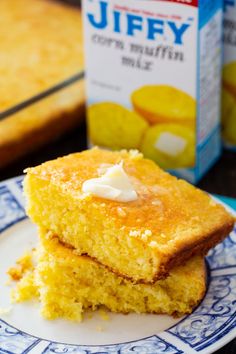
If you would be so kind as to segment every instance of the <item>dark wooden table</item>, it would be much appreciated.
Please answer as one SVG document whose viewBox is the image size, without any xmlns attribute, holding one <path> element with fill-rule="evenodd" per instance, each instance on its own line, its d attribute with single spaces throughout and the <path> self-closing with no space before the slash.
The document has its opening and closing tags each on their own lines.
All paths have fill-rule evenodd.
<svg viewBox="0 0 236 354">
<path fill-rule="evenodd" d="M 86 134 L 85 127 L 84 125 L 68 134 L 59 140 L 48 145 L 33 154 L 22 159 L 16 163 L 0 171 L 0 180 L 2 180 L 19 175 L 23 173 L 24 168 L 42 163 L 44 161 L 52 159 L 70 153 L 82 150 L 86 148 Z M 224 151 L 222 157 L 218 162 L 202 180 L 199 184 L 199 187 L 209 192 L 236 198 L 236 153 Z M 236 354 L 236 339 L 215 353 L 219 354 Z"/>
</svg>

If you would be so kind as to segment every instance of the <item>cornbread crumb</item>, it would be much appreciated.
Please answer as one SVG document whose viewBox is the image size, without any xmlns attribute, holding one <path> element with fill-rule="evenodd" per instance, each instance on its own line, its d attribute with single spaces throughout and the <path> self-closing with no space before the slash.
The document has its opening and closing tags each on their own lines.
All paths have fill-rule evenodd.
<svg viewBox="0 0 236 354">
<path fill-rule="evenodd" d="M 157 242 L 155 241 L 151 241 L 149 244 L 150 247 L 153 248 L 157 248 L 158 246 Z"/>
<path fill-rule="evenodd" d="M 38 292 L 38 288 L 35 281 L 35 273 L 36 253 L 36 249 L 34 248 L 29 251 L 25 252 L 23 256 L 18 259 L 15 266 L 10 268 L 7 272 L 11 279 L 18 282 L 16 288 L 11 290 L 11 299 L 12 303 L 17 302 L 29 300 L 33 299 L 38 298 L 39 294 Z"/>
<path fill-rule="evenodd" d="M 146 230 L 141 234 L 141 238 L 143 241 L 147 241 L 150 236 L 152 236 L 152 231 L 150 230 Z"/>
<path fill-rule="evenodd" d="M 148 238 L 145 234 L 141 234 L 141 239 L 146 242 Z"/>
<path fill-rule="evenodd" d="M 162 205 L 161 201 L 156 199 L 157 200 L 153 200 L 152 203 L 152 205 L 157 206 L 161 206 Z"/>
<path fill-rule="evenodd" d="M 0 309 L 0 315 L 6 315 L 10 314 L 11 310 L 12 312 L 12 307 L 10 306 L 11 307 L 1 308 Z"/>
<path fill-rule="evenodd" d="M 120 207 L 117 207 L 117 212 L 120 217 L 125 217 L 127 215 L 124 209 Z"/>
<path fill-rule="evenodd" d="M 99 314 L 102 319 L 102 320 L 107 321 L 111 320 L 110 319 L 109 315 L 108 315 L 107 311 L 103 310 L 105 309 L 100 309 L 99 312 Z"/>
<path fill-rule="evenodd" d="M 99 332 L 103 332 L 104 331 L 104 327 L 99 325 L 97 326 L 96 327 L 96 331 Z"/>
<path fill-rule="evenodd" d="M 34 269 L 31 269 L 31 270 L 24 274 L 20 280 L 18 282 L 16 288 L 12 289 L 11 294 L 11 302 L 14 303 L 31 300 L 37 299 L 39 296 L 39 291 L 35 277 L 35 273 Z"/>
<path fill-rule="evenodd" d="M 129 232 L 129 236 L 132 237 L 140 237 L 140 239 L 144 240 L 142 241 L 147 241 L 150 236 L 152 236 L 152 231 L 150 230 L 146 230 L 143 232 L 140 230 L 132 230 Z"/>
<path fill-rule="evenodd" d="M 132 230 L 129 232 L 129 236 L 132 237 L 136 237 L 140 236 L 141 232 L 140 230 Z"/>
<path fill-rule="evenodd" d="M 34 266 L 33 267 L 32 255 L 30 252 L 26 252 L 23 256 L 16 261 L 16 265 L 10 268 L 7 272 L 10 277 L 11 280 L 16 281 L 20 280 L 24 275 L 24 274 L 30 270 L 32 270 Z"/>
<path fill-rule="evenodd" d="M 93 317 L 93 315 L 90 311 L 88 314 L 87 312 L 87 317 L 88 319 L 92 319 Z"/>
<path fill-rule="evenodd" d="M 129 154 L 132 159 L 141 159 L 143 158 L 143 154 L 138 150 L 136 149 L 131 149 L 130 151 L 129 149 Z"/>
<path fill-rule="evenodd" d="M 209 202 L 210 206 L 212 206 L 213 207 L 217 205 L 217 204 L 212 197 L 210 200 L 210 204 Z"/>
</svg>

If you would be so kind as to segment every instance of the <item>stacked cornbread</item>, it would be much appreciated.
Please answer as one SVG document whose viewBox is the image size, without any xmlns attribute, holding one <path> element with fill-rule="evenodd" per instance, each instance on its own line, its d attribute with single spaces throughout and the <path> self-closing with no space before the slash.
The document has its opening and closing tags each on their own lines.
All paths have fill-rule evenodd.
<svg viewBox="0 0 236 354">
<path fill-rule="evenodd" d="M 97 308 L 102 305 L 115 312 L 160 313 L 179 315 L 190 313 L 203 297 L 206 289 L 206 281 L 204 257 L 208 250 L 226 237 L 233 227 L 234 220 L 221 205 L 216 204 L 208 195 L 185 182 L 174 177 L 163 171 L 153 162 L 144 158 L 136 151 L 111 152 L 95 148 L 91 150 L 69 155 L 27 170 L 24 186 L 27 202 L 27 211 L 32 221 L 38 225 L 40 242 L 36 257 L 36 265 L 26 273 L 18 284 L 14 297 L 18 302 L 37 295 L 42 305 L 42 314 L 47 318 L 63 317 L 80 321 L 84 310 Z"/>
</svg>

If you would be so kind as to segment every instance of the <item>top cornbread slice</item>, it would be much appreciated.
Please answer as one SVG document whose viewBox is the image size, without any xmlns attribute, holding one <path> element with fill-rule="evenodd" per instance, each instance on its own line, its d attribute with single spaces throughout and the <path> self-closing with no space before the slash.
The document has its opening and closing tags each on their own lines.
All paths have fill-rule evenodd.
<svg viewBox="0 0 236 354">
<path fill-rule="evenodd" d="M 193 255 L 198 254 L 204 254 L 212 247 L 222 240 L 233 228 L 234 220 L 221 205 L 216 204 L 208 195 L 187 183 L 174 177 L 163 171 L 153 162 L 143 158 L 141 154 L 131 151 L 111 152 L 95 148 L 81 153 L 72 154 L 43 164 L 37 167 L 28 169 L 24 184 L 24 188 L 27 199 L 27 213 L 36 224 L 57 234 L 61 241 L 75 248 L 79 254 L 87 254 L 119 275 L 129 278 L 136 282 L 151 283 L 166 276 L 171 268 L 182 263 Z M 97 177 L 99 168 L 105 164 L 115 164 L 123 161 L 123 167 L 138 195 L 138 199 L 131 202 L 119 202 L 87 195 L 82 192 L 82 185 L 84 181 Z"/>
</svg>

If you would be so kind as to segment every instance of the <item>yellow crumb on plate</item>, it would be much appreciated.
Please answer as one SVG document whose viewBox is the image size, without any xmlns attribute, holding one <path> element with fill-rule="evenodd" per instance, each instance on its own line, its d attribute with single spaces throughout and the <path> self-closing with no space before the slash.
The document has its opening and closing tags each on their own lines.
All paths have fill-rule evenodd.
<svg viewBox="0 0 236 354">
<path fill-rule="evenodd" d="M 0 315 L 9 315 L 12 310 L 12 307 L 8 307 L 4 308 L 0 308 Z"/>
<path fill-rule="evenodd" d="M 110 318 L 106 310 L 104 309 L 100 309 L 99 312 L 99 314 L 102 320 L 107 321 L 111 320 L 110 319 Z"/>
<path fill-rule="evenodd" d="M 97 326 L 96 327 L 96 331 L 99 332 L 103 332 L 104 331 L 104 327 L 99 325 Z"/>
<path fill-rule="evenodd" d="M 11 280 L 17 281 L 21 279 L 24 275 L 27 272 L 33 269 L 34 265 L 33 267 L 32 255 L 30 252 L 26 252 L 22 257 L 17 260 L 15 266 L 9 268 L 8 272 L 7 272 Z"/>
</svg>

